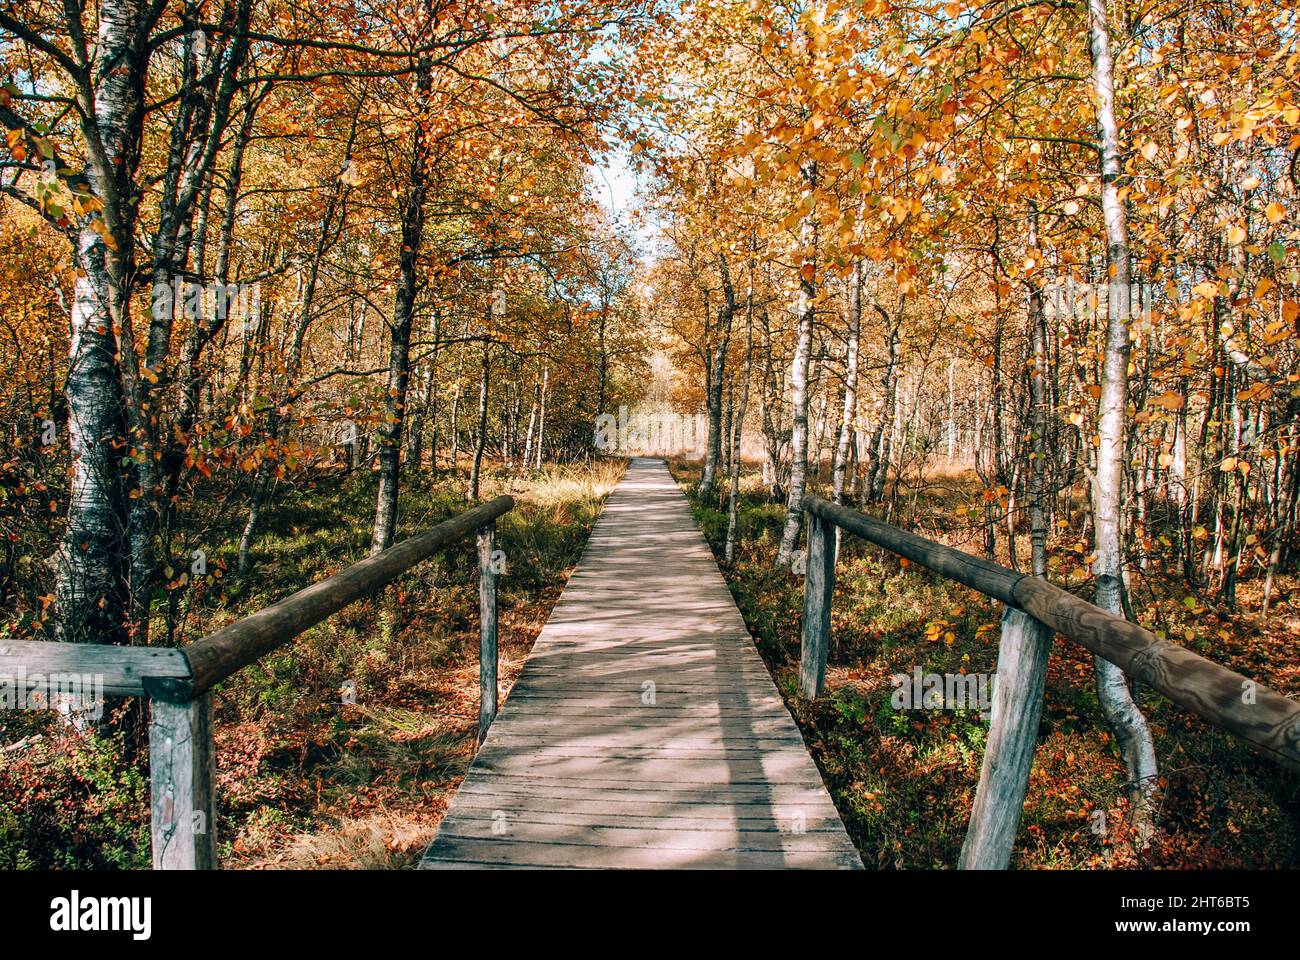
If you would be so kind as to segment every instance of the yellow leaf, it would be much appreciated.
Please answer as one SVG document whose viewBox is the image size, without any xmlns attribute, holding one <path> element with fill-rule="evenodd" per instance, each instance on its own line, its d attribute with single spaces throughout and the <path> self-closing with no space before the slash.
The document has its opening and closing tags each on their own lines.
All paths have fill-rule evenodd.
<svg viewBox="0 0 1300 960">
<path fill-rule="evenodd" d="M 1279 202 L 1273 201 L 1265 209 L 1266 216 L 1270 223 L 1278 224 L 1285 216 L 1285 210 Z"/>
</svg>

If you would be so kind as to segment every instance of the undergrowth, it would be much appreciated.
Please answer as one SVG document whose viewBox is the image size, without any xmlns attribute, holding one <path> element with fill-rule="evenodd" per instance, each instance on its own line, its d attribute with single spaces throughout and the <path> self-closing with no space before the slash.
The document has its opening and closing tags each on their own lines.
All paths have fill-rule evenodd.
<svg viewBox="0 0 1300 960">
<path fill-rule="evenodd" d="M 417 566 L 380 594 L 354 604 L 219 685 L 214 694 L 219 854 L 223 867 L 401 868 L 415 864 L 473 756 L 478 710 L 477 562 L 472 538 Z M 149 866 L 148 760 L 110 720 L 81 735 L 46 713 L 0 712 L 0 868 L 139 868 Z M 487 473 L 482 498 L 510 492 L 518 506 L 497 522 L 497 544 L 508 564 L 499 585 L 500 679 L 503 696 L 513 682 L 573 567 L 606 496 L 624 472 L 622 462 L 598 460 L 589 465 L 551 466 L 518 478 L 503 469 Z M 254 569 L 247 577 L 228 572 L 194 595 L 180 626 L 184 639 L 200 637 L 366 557 L 377 485 L 370 475 L 327 476 L 281 493 L 256 544 Z M 410 472 L 403 482 L 398 539 L 428 528 L 466 508 L 463 477 Z M 209 557 L 215 570 L 234 571 L 238 531 L 232 525 Z"/>
<path fill-rule="evenodd" d="M 802 578 L 774 565 L 786 505 L 768 501 L 757 477 L 745 474 L 738 506 L 737 560 L 723 571 L 761 653 L 800 727 L 868 868 L 939 868 L 956 866 L 973 799 L 988 725 L 977 710 L 899 710 L 890 701 L 895 674 L 992 674 L 996 669 L 1000 607 L 984 596 L 913 566 L 848 534 L 843 537 L 832 610 L 832 636 L 824 695 L 811 701 L 799 696 L 797 681 L 803 597 Z M 1127 828 L 1124 773 L 1096 699 L 1090 653 L 1058 637 L 1051 656 L 1039 741 L 1012 866 L 1023 868 L 1165 867 L 1295 867 L 1300 836 L 1300 780 L 1147 689 L 1142 695 L 1161 761 L 1160 833 L 1148 848 L 1138 849 Z M 1294 658 L 1300 634 L 1300 594 L 1289 577 L 1267 622 L 1208 608 L 1155 570 L 1147 572 L 1141 613 L 1148 626 L 1288 695 L 1300 692 Z M 956 519 L 978 498 L 977 482 L 970 476 L 949 478 L 911 508 L 925 520 L 927 536 L 946 536 L 962 549 L 977 549 Z M 727 528 L 725 503 L 697 497 L 698 464 L 677 462 L 672 471 L 691 499 L 698 522 L 720 561 Z M 1070 587 L 1087 580 L 1082 554 L 1066 529 L 1053 547 L 1053 579 Z M 1242 583 L 1242 609 L 1248 609 L 1254 582 Z"/>
</svg>

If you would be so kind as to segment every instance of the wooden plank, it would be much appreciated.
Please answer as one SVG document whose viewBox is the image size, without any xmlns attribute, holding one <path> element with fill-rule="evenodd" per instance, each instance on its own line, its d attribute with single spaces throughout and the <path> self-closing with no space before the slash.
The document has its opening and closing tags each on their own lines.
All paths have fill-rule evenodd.
<svg viewBox="0 0 1300 960">
<path fill-rule="evenodd" d="M 781 749 L 788 746 L 801 746 L 803 741 L 796 737 L 782 736 L 761 737 L 753 736 L 728 737 L 712 736 L 665 736 L 661 727 L 653 726 L 612 733 L 605 736 L 523 735 L 508 733 L 496 738 L 495 743 L 502 746 L 574 750 L 598 750 L 606 748 L 631 749 L 653 748 L 669 750 L 674 749 L 703 749 L 718 750 L 734 747 L 745 749 Z"/>
<path fill-rule="evenodd" d="M 815 786 L 820 784 L 820 778 L 805 759 L 792 750 L 764 751 L 755 760 L 732 756 L 717 760 L 642 758 L 625 758 L 606 750 L 595 756 L 577 757 L 548 755 L 536 750 L 499 750 L 482 752 L 477 763 L 480 769 L 494 773 L 552 777 L 558 779 L 585 779 L 595 776 L 607 780 L 621 780 L 626 776 L 626 782 L 719 783 L 796 784 Z"/>
<path fill-rule="evenodd" d="M 597 844 L 577 844 L 502 842 L 498 837 L 491 840 L 470 840 L 448 836 L 442 843 L 436 843 L 421 864 L 422 869 L 436 869 L 468 863 L 494 864 L 536 868 L 568 867 L 618 869 L 861 869 L 861 861 L 856 851 L 771 851 L 744 849 L 709 850 L 650 847 L 619 847 Z"/>
<path fill-rule="evenodd" d="M 666 799 L 624 799 L 622 795 L 591 794 L 583 791 L 557 791 L 549 794 L 502 796 L 472 792 L 458 799 L 457 815 L 478 816 L 485 812 L 512 811 L 517 820 L 526 821 L 535 816 L 563 812 L 582 816 L 587 823 L 606 824 L 621 816 L 638 816 L 648 821 L 666 824 L 681 817 L 717 820 L 776 823 L 785 826 L 797 820 L 810 827 L 820 825 L 838 829 L 839 819 L 837 811 L 831 803 L 815 797 L 804 803 L 796 802 L 798 798 L 782 803 L 751 799 L 711 802 L 708 796 L 684 797 L 672 802 Z"/>
<path fill-rule="evenodd" d="M 562 661 L 541 664 L 527 669 L 527 676 L 520 679 L 529 681 L 562 675 L 575 683 L 602 683 L 633 679 L 647 672 L 668 668 L 684 682 L 718 682 L 719 671 L 752 674 L 757 679 L 770 675 L 764 666 L 745 660 L 729 657 L 705 662 L 684 652 L 675 652 L 670 656 L 656 658 L 642 657 L 624 645 L 615 650 L 604 650 L 582 655 L 569 655 Z M 608 657 L 615 652 L 621 660 L 617 667 L 610 667 Z"/>
<path fill-rule="evenodd" d="M 461 793 L 482 793 L 504 798 L 560 794 L 618 799 L 642 802 L 700 803 L 705 802 L 740 803 L 763 803 L 782 805 L 820 802 L 824 794 L 824 786 L 805 782 L 772 782 L 758 776 L 719 785 L 708 783 L 666 783 L 662 781 L 618 778 L 610 779 L 587 777 L 573 778 L 520 774 L 513 775 L 495 774 L 479 768 L 473 780 L 467 779 L 460 789 Z"/>
<path fill-rule="evenodd" d="M 727 711 L 746 714 L 785 710 L 784 701 L 776 694 L 765 696 L 757 694 L 746 695 L 729 692 L 705 691 L 689 693 L 656 684 L 652 687 L 630 691 L 597 692 L 553 691 L 535 690 L 520 694 L 512 694 L 511 700 L 521 707 L 532 706 L 542 709 L 570 707 L 582 710 L 604 708 L 637 710 L 646 712 L 703 710 L 716 711 Z M 655 703 L 643 703 L 643 694 L 654 693 Z"/>
<path fill-rule="evenodd" d="M 802 816 L 807 830 L 841 830 L 838 815 L 832 804 L 813 805 L 809 804 L 774 807 L 766 803 L 733 804 L 638 802 L 560 795 L 548 798 L 552 801 L 545 807 L 494 802 L 494 798 L 469 795 L 459 800 L 460 815 L 467 817 L 490 817 L 499 809 L 521 821 L 558 818 L 555 822 L 593 822 L 592 813 L 599 814 L 599 822 L 608 825 L 625 822 L 657 825 L 669 830 L 679 820 L 735 823 L 739 825 L 764 825 L 778 829 L 790 829 L 789 823 L 797 816 Z"/>
<path fill-rule="evenodd" d="M 512 708 L 512 732 L 524 729 L 559 729 L 576 732 L 609 729 L 612 721 L 618 721 L 618 729 L 649 727 L 683 731 L 701 729 L 695 721 L 703 717 L 720 721 L 738 719 L 729 712 L 698 710 L 686 713 L 681 707 L 654 712 L 622 709 L 579 709 L 571 710 L 547 709 L 532 703 L 526 705 L 522 703 Z M 790 731 L 786 718 L 773 711 L 758 714 L 748 710 L 739 717 L 747 720 L 746 726 L 732 729 L 732 735 L 760 735 Z"/>
<path fill-rule="evenodd" d="M 827 830 L 808 832 L 802 824 L 797 831 L 776 829 L 742 830 L 732 826 L 717 825 L 690 827 L 678 820 L 655 827 L 594 824 L 581 820 L 575 823 L 553 823 L 538 817 L 528 821 L 511 818 L 504 810 L 501 816 L 482 818 L 460 817 L 443 832 L 444 839 L 489 840 L 515 832 L 520 834 L 516 842 L 528 844 L 557 844 L 578 843 L 634 849 L 650 848 L 663 851 L 741 851 L 788 852 L 855 851 L 843 832 Z"/>
<path fill-rule="evenodd" d="M 581 559 L 421 863 L 426 868 L 502 867 L 713 868 L 860 867 L 861 863 L 806 747 L 748 633 L 680 491 L 660 462 L 637 460 L 609 500 Z"/>
<path fill-rule="evenodd" d="M 0 640 L 0 700 L 7 692 L 33 691 L 50 685 L 52 674 L 88 678 L 90 685 L 104 695 L 121 696 L 141 696 L 145 694 L 143 677 L 186 678 L 190 676 L 190 665 L 181 649 L 160 647 L 134 647 L 103 644 Z"/>
<path fill-rule="evenodd" d="M 554 746 L 515 742 L 502 746 L 502 751 L 514 754 L 525 752 L 541 761 L 566 760 L 624 760 L 628 761 L 657 760 L 668 762 L 689 760 L 724 763 L 731 761 L 759 761 L 785 749 L 791 742 L 770 743 L 759 745 L 756 741 L 738 742 L 709 746 L 626 746 L 614 744 L 591 744 L 584 746 Z"/>
<path fill-rule="evenodd" d="M 706 832 L 729 830 L 740 834 L 755 833 L 778 834 L 792 832 L 790 825 L 770 816 L 742 817 L 727 813 L 727 808 L 721 808 L 724 815 L 704 816 L 692 809 L 681 814 L 621 812 L 601 812 L 599 829 L 618 828 L 645 830 L 686 830 Z M 502 810 L 500 815 L 491 807 L 472 808 L 467 805 L 460 812 L 461 821 L 503 822 L 536 825 L 591 827 L 592 816 L 589 811 L 555 810 Z M 839 838 L 843 833 L 838 819 L 821 818 L 812 823 L 803 823 L 801 828 L 805 834 L 829 833 Z"/>
</svg>

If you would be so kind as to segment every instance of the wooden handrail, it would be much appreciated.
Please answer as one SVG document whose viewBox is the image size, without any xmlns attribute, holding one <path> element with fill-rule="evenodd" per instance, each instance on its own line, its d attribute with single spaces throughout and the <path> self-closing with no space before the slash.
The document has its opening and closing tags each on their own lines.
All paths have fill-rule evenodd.
<svg viewBox="0 0 1300 960">
<path fill-rule="evenodd" d="M 478 739 L 481 743 L 497 711 L 497 624 L 495 536 L 496 520 L 514 507 L 513 497 L 501 496 L 479 505 L 180 649 L 29 641 L 0 641 L 0 676 L 13 686 L 29 687 L 53 674 L 92 675 L 100 681 L 95 690 L 106 695 L 145 696 L 153 699 L 150 729 L 151 829 L 154 869 L 210 869 L 216 867 L 214 761 L 211 727 L 211 687 L 236 671 L 286 643 L 349 604 L 389 584 L 401 574 L 449 545 L 476 533 L 480 595 L 480 704 Z"/>
<path fill-rule="evenodd" d="M 1048 583 L 916 535 L 847 508 L 811 496 L 804 499 L 804 510 L 931 570 L 1027 613 L 1057 632 L 1107 660 L 1191 712 L 1228 731 L 1277 762 L 1300 771 L 1300 704 L 1275 692 L 1269 688 Z"/>
<path fill-rule="evenodd" d="M 472 534 L 511 510 L 515 501 L 509 496 L 499 496 L 321 581 L 182 648 L 190 668 L 190 677 L 145 677 L 144 685 L 152 699 L 175 703 L 187 702 L 244 666 L 269 653 L 352 602 L 390 583 L 399 575 L 449 545 Z"/>
<path fill-rule="evenodd" d="M 1087 649 L 1289 769 L 1300 770 L 1300 705 L 1256 682 L 1050 584 L 917 535 L 815 496 L 802 500 L 809 519 L 800 683 L 804 696 L 819 696 L 824 680 L 835 572 L 835 527 L 840 527 L 936 573 L 1004 602 L 996 680 L 981 773 L 958 866 L 964 869 L 1004 869 L 1008 867 L 1027 788 L 1036 743 L 1052 633 L 1057 632 Z"/>
<path fill-rule="evenodd" d="M 931 570 L 1008 604 L 1014 604 L 1014 587 L 1025 576 L 987 560 L 971 555 L 917 535 L 859 512 L 814 496 L 807 496 L 803 502 L 804 510 Z"/>
</svg>

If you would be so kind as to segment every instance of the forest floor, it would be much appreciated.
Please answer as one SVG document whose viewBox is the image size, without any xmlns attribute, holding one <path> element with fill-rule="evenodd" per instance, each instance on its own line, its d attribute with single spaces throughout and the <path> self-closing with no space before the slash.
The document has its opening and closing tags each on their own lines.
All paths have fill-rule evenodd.
<svg viewBox="0 0 1300 960">
<path fill-rule="evenodd" d="M 379 600 L 359 602 L 219 687 L 215 701 L 222 864 L 227 867 L 401 868 L 415 864 L 473 756 L 477 709 L 477 606 L 472 542 L 420 565 Z M 765 500 L 756 475 L 742 481 L 739 557 L 724 572 L 763 656 L 799 724 L 868 867 L 946 868 L 955 864 L 976 786 L 986 726 L 977 711 L 897 712 L 890 704 L 892 674 L 992 673 L 996 667 L 998 608 L 973 591 L 903 567 L 896 558 L 847 536 L 839 566 L 826 694 L 811 703 L 796 695 L 803 581 L 772 566 L 785 507 Z M 1123 773 L 1096 703 L 1090 655 L 1059 638 L 1053 650 L 1038 750 L 1013 864 L 1022 868 L 1139 867 L 1292 867 L 1300 865 L 1300 780 L 1148 691 L 1142 699 L 1155 733 L 1163 780 L 1160 834 L 1147 850 L 1136 850 L 1125 828 Z M 149 863 L 147 767 L 119 735 L 71 736 L 41 714 L 0 713 L 0 867 L 144 867 Z M 483 496 L 511 492 L 520 504 L 498 527 L 509 570 L 501 585 L 501 683 L 509 690 L 573 567 L 623 464 L 597 461 L 589 467 L 553 467 L 519 478 L 489 470 Z M 183 635 L 195 638 L 364 558 L 369 540 L 375 481 L 354 475 L 325 477 L 287 492 L 270 512 L 249 577 L 229 573 L 189 612 Z M 1189 591 L 1179 578 L 1152 570 L 1142 579 L 1133 601 L 1146 625 L 1290 696 L 1300 695 L 1300 581 L 1282 578 L 1267 620 L 1257 617 L 1261 581 L 1246 572 L 1235 613 Z M 981 486 L 972 475 L 956 475 L 929 486 L 908 508 L 931 535 L 976 553 Z M 401 536 L 425 528 L 464 508 L 463 479 L 410 476 L 402 493 Z M 1052 545 L 1054 581 L 1089 594 L 1085 549 L 1064 528 Z M 726 529 L 726 511 L 695 497 L 698 464 L 673 463 L 707 537 L 719 556 Z M 211 560 L 233 570 L 228 547 Z M 355 688 L 356 704 L 344 704 L 343 688 Z"/>
<path fill-rule="evenodd" d="M 987 727 L 978 711 L 898 711 L 891 705 L 892 675 L 993 673 L 996 668 L 1000 607 L 974 591 L 902 564 L 898 558 L 847 535 L 843 541 L 833 605 L 832 643 L 824 695 L 811 702 L 796 694 L 803 591 L 802 579 L 773 567 L 786 507 L 766 500 L 757 475 L 742 478 L 737 560 L 723 571 L 770 670 L 804 734 L 868 868 L 942 868 L 956 865 L 977 783 Z M 1058 636 L 1051 656 L 1039 744 L 1012 864 L 1019 868 L 1259 868 L 1300 866 L 1300 777 L 1279 768 L 1149 690 L 1142 694 L 1161 764 L 1160 832 L 1149 848 L 1136 849 L 1127 826 L 1124 774 L 1096 700 L 1091 655 Z M 1257 617 L 1263 585 L 1249 570 L 1240 586 L 1238 613 L 1190 592 L 1182 580 L 1150 570 L 1132 598 L 1145 625 L 1290 697 L 1300 694 L 1300 581 L 1282 577 L 1266 621 Z M 946 476 L 916 496 L 907 513 L 924 519 L 925 534 L 971 552 L 983 549 L 978 526 L 963 517 L 982 515 L 982 486 L 973 474 Z M 1088 597 L 1091 587 L 1085 548 L 1066 526 L 1051 545 L 1053 580 Z M 699 463 L 674 462 L 672 471 L 691 499 L 696 515 L 720 562 L 727 525 L 725 501 L 701 503 L 696 493 Z"/>
<path fill-rule="evenodd" d="M 475 753 L 478 704 L 477 563 L 472 539 L 419 565 L 376 599 L 358 602 L 218 687 L 214 699 L 219 807 L 219 855 L 224 868 L 401 868 L 415 865 Z M 0 714 L 0 870 L 27 867 L 146 867 L 149 861 L 147 765 L 122 735 L 71 736 L 44 714 Z M 550 467 L 519 477 L 488 467 L 481 498 L 511 493 L 518 506 L 498 523 L 497 544 L 506 555 L 507 571 L 500 583 L 500 680 L 503 696 L 514 681 L 577 560 L 608 493 L 623 475 L 622 461 L 594 461 L 590 466 Z M 365 558 L 371 534 L 376 481 L 370 476 L 325 477 L 286 492 L 273 507 L 254 551 L 255 571 L 244 577 L 228 572 L 185 622 L 184 636 L 196 638 Z M 412 474 L 403 480 L 399 539 L 464 510 L 464 479 Z M 219 568 L 234 570 L 234 548 L 226 547 L 210 559 Z"/>
</svg>

